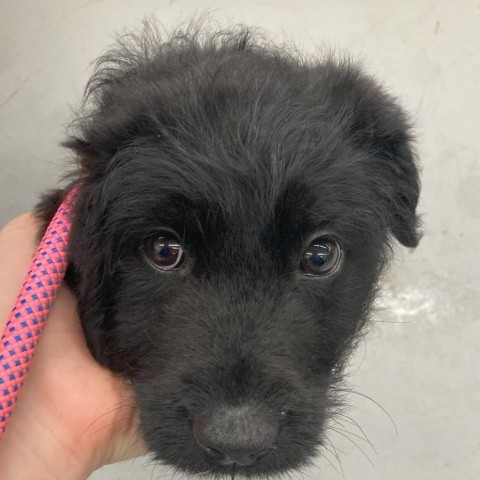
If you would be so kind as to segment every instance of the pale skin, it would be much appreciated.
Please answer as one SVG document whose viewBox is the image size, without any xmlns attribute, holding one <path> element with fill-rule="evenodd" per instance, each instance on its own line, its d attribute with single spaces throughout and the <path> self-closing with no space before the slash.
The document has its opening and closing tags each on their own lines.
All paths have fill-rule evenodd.
<svg viewBox="0 0 480 480">
<path fill-rule="evenodd" d="M 147 449 L 139 434 L 137 411 L 132 393 L 126 384 L 95 362 L 86 346 L 76 309 L 74 296 L 66 286 L 62 286 L 48 318 L 23 389 L 4 436 L 0 443 L 0 479 L 5 480 L 17 480 L 21 478 L 34 478 L 38 480 L 84 480 L 95 470 L 104 465 L 131 458 L 147 453 Z M 32 214 L 25 214 L 9 222 L 0 232 L 0 335 L 3 330 L 36 248 L 38 224 Z"/>
</svg>

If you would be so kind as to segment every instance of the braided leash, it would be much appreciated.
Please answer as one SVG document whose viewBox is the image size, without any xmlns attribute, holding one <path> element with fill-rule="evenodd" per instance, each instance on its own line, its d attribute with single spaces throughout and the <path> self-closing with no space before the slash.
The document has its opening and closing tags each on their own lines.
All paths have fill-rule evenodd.
<svg viewBox="0 0 480 480">
<path fill-rule="evenodd" d="M 67 241 L 71 223 L 70 211 L 78 188 L 73 188 L 64 200 L 49 225 L 32 261 L 27 275 L 14 307 L 11 312 L 0 342 L 0 440 L 5 430 L 9 419 L 13 411 L 31 362 L 33 354 L 36 348 L 47 317 L 55 299 L 59 287 L 64 277 L 68 262 Z"/>
</svg>

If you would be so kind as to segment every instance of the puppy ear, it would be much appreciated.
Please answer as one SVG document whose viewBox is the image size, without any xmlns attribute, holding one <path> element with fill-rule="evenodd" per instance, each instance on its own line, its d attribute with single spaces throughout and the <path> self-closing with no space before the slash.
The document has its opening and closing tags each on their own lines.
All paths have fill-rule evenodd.
<svg viewBox="0 0 480 480">
<path fill-rule="evenodd" d="M 409 139 L 390 138 L 388 147 L 381 152 L 382 158 L 386 161 L 393 164 L 389 166 L 393 173 L 391 180 L 393 188 L 389 194 L 387 200 L 387 208 L 389 209 L 390 227 L 393 234 L 401 244 L 407 247 L 413 248 L 418 245 L 420 238 L 419 228 L 420 222 L 419 218 L 416 214 L 416 210 L 420 191 L 420 185 L 417 168 L 415 162 Z"/>
<path fill-rule="evenodd" d="M 359 105 L 356 114 L 356 118 L 352 126 L 352 133 L 360 147 L 367 150 L 372 159 L 371 174 L 375 181 L 377 192 L 382 202 L 386 223 L 395 238 L 404 246 L 413 248 L 417 246 L 420 236 L 418 231 L 419 219 L 416 213 L 420 190 L 419 176 L 412 145 L 411 129 L 406 116 L 394 100 L 377 91 L 376 98 L 370 98 L 370 102 Z"/>
<path fill-rule="evenodd" d="M 331 63 L 328 76 L 333 100 L 339 103 L 342 117 L 340 121 L 347 132 L 348 138 L 354 142 L 355 146 L 368 154 L 369 161 L 368 172 L 373 182 L 373 188 L 380 201 L 386 226 L 400 243 L 408 247 L 416 247 L 420 237 L 418 229 L 420 223 L 416 211 L 420 189 L 419 175 L 413 149 L 412 127 L 406 114 L 395 99 L 386 93 L 384 89 L 371 78 L 364 75 L 358 67 L 350 64 L 340 65 Z"/>
<path fill-rule="evenodd" d="M 103 365 L 111 368 L 108 342 L 110 325 L 109 320 L 114 284 L 112 271 L 116 251 L 111 239 L 105 233 L 105 224 L 106 212 L 102 202 L 103 182 L 85 182 L 82 186 L 73 212 L 75 220 L 72 226 L 69 242 L 72 264 L 75 275 L 75 290 L 78 308 L 88 346 L 94 357 Z"/>
</svg>

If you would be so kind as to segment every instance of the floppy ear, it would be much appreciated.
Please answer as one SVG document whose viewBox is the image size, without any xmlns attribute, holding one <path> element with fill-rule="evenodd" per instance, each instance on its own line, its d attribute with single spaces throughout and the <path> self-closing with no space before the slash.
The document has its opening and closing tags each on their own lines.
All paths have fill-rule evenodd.
<svg viewBox="0 0 480 480">
<path fill-rule="evenodd" d="M 72 227 L 69 244 L 73 269 L 78 309 L 89 348 L 96 360 L 112 370 L 116 370 L 118 366 L 114 362 L 115 356 L 111 355 L 112 305 L 115 292 L 115 283 L 114 274 L 118 257 L 117 247 L 113 236 L 109 235 L 108 216 L 108 207 L 104 199 L 104 181 L 85 181 L 81 187 L 74 210 L 74 220 Z"/>
<path fill-rule="evenodd" d="M 341 65 L 332 62 L 326 67 L 329 72 L 326 76 L 331 92 L 331 99 L 337 103 L 336 110 L 341 112 L 342 117 L 340 121 L 347 133 L 347 137 L 362 151 L 367 153 L 369 158 L 369 173 L 373 181 L 374 189 L 380 200 L 386 225 L 397 240 L 406 247 L 416 247 L 420 237 L 418 229 L 420 223 L 416 211 L 420 189 L 419 176 L 413 149 L 412 127 L 406 114 L 395 99 L 386 93 L 384 89 L 371 78 L 364 75 L 358 67 L 349 63 Z"/>
<path fill-rule="evenodd" d="M 370 98 L 363 96 L 357 107 L 351 129 L 351 133 L 360 147 L 368 152 L 372 160 L 371 173 L 375 180 L 376 192 L 382 203 L 387 224 L 394 237 L 402 244 L 407 247 L 417 247 L 420 236 L 418 232 L 419 221 L 416 211 L 420 190 L 419 177 L 414 155 L 409 125 L 405 114 L 393 100 L 379 91 L 372 91 Z"/>
<path fill-rule="evenodd" d="M 420 239 L 419 228 L 420 220 L 416 214 L 416 210 L 420 191 L 420 186 L 417 168 L 414 159 L 409 139 L 400 135 L 399 138 L 394 136 L 390 137 L 377 153 L 385 162 L 390 163 L 389 167 L 392 171 L 391 180 L 393 188 L 387 200 L 387 208 L 389 208 L 390 228 L 397 240 L 405 246 L 413 248 L 417 246 Z"/>
</svg>

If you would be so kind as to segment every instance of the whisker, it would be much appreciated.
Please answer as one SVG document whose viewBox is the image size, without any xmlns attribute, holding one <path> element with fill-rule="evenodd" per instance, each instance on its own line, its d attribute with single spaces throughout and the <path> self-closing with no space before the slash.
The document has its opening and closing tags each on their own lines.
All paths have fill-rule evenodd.
<svg viewBox="0 0 480 480">
<path fill-rule="evenodd" d="M 385 408 L 372 398 L 365 394 L 349 389 L 342 389 L 341 391 L 347 392 L 348 393 L 352 393 L 360 396 L 369 400 L 379 407 L 387 416 L 390 420 L 392 424 L 394 427 L 396 435 L 398 436 L 398 431 L 397 426 L 395 422 L 392 417 Z"/>
<path fill-rule="evenodd" d="M 344 437 L 356 446 L 356 447 L 363 455 L 372 466 L 374 468 L 376 467 L 368 456 L 359 445 L 344 433 L 332 427 L 330 427 L 331 429 L 340 435 Z"/>
<path fill-rule="evenodd" d="M 335 430 L 333 427 L 329 427 L 331 428 L 335 431 L 341 431 L 349 435 L 351 435 L 369 444 L 375 454 L 379 454 L 378 453 L 372 443 L 367 439 L 346 429 L 343 425 L 339 423 L 343 428 L 335 427 Z"/>
<path fill-rule="evenodd" d="M 325 436 L 325 438 L 328 442 L 333 450 L 335 456 L 339 465 L 342 475 L 343 478 L 346 478 L 345 477 L 342 464 L 341 463 L 340 457 L 337 450 L 328 436 Z"/>
<path fill-rule="evenodd" d="M 336 472 L 338 474 L 340 474 L 340 471 L 336 468 L 331 460 L 326 455 L 322 455 L 322 458 L 324 458 Z M 333 454 L 330 450 L 326 449 L 328 451 Z"/>
<path fill-rule="evenodd" d="M 134 404 L 120 404 L 108 410 L 103 414 L 98 417 L 89 424 L 79 436 L 83 436 L 93 425 L 106 416 L 112 413 L 120 410 L 126 408 L 134 408 L 137 406 Z"/>
<path fill-rule="evenodd" d="M 107 424 L 106 424 L 90 433 L 89 436 L 92 436 L 118 423 L 122 421 L 123 420 L 125 420 L 129 417 L 124 417 L 126 418 L 121 418 Z"/>
<path fill-rule="evenodd" d="M 339 416 L 345 419 L 345 421 L 356 427 L 360 430 L 364 437 L 370 444 L 375 452 L 376 453 L 378 454 L 373 444 L 360 425 L 352 418 L 344 414 L 338 413 L 337 412 L 337 416 Z"/>
</svg>

